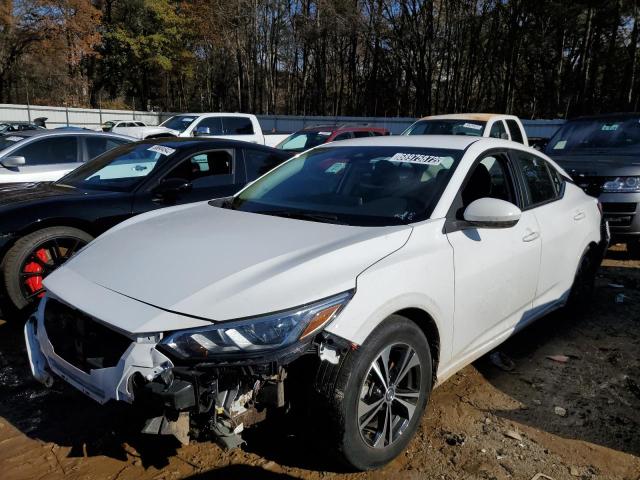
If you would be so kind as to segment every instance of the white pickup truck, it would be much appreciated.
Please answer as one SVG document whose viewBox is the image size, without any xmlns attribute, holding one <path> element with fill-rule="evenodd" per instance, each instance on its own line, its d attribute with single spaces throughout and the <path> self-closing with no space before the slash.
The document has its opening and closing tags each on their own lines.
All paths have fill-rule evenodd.
<svg viewBox="0 0 640 480">
<path fill-rule="evenodd" d="M 521 121 L 517 116 L 502 114 L 480 113 L 462 113 L 430 116 L 422 118 L 406 129 L 402 134 L 407 135 L 463 135 L 498 138 L 517 142 L 529 146 L 528 139 Z"/>
<path fill-rule="evenodd" d="M 180 114 L 172 116 L 158 126 L 122 127 L 113 127 L 113 132 L 133 137 L 139 139 L 144 139 L 166 137 L 221 137 L 261 144 L 274 147 L 288 135 L 264 135 L 256 116 L 251 114 L 231 113 L 194 113 L 192 114 Z"/>
</svg>

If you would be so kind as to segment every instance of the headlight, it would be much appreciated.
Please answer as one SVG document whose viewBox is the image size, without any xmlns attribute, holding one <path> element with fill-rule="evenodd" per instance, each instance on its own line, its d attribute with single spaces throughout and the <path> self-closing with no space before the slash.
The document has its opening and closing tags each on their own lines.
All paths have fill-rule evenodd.
<svg viewBox="0 0 640 480">
<path fill-rule="evenodd" d="M 640 177 L 634 176 L 630 177 L 618 177 L 612 180 L 606 181 L 603 186 L 602 190 L 607 193 L 626 192 L 640 192 Z"/>
<path fill-rule="evenodd" d="M 353 292 L 349 291 L 317 302 L 313 304 L 291 310 L 243 320 L 222 322 L 209 326 L 175 332 L 165 338 L 159 343 L 184 359 L 201 359 L 220 354 L 228 354 L 249 353 L 279 349 L 309 337 L 334 319 L 351 298 Z"/>
</svg>

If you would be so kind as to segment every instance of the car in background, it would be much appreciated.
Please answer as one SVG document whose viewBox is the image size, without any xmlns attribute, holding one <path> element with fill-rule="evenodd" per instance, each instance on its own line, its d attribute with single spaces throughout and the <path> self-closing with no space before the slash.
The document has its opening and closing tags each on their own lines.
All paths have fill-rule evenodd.
<svg viewBox="0 0 640 480">
<path fill-rule="evenodd" d="M 33 120 L 33 122 L 0 122 L 0 134 L 5 134 L 13 132 L 18 132 L 31 130 L 35 130 L 46 129 L 46 117 L 40 117 Z"/>
<path fill-rule="evenodd" d="M 225 138 L 233 140 L 238 140 L 270 146 L 274 146 L 283 139 L 286 135 L 264 134 L 256 116 L 250 114 L 213 112 L 215 113 L 190 113 L 174 115 L 157 126 L 135 127 L 117 127 L 113 131 L 140 139 L 175 137 L 198 137 Z"/>
<path fill-rule="evenodd" d="M 431 116 L 425 117 L 417 121 L 404 131 L 401 135 L 463 135 L 496 138 L 514 141 L 529 146 L 528 139 L 524 128 L 519 118 L 513 115 L 482 113 L 467 113 L 463 114 L 452 114 Z"/>
<path fill-rule="evenodd" d="M 136 403 L 145 420 L 145 433 L 175 432 L 186 443 L 191 425 L 206 438 L 216 437 L 228 445 L 240 445 L 242 432 L 266 416 L 277 429 L 283 413 L 298 408 L 310 416 L 299 422 L 322 448 L 316 454 L 336 453 L 350 468 L 363 470 L 381 467 L 401 454 L 417 431 L 432 388 L 537 319 L 569 303 L 577 306 L 589 298 L 605 245 L 598 202 L 578 188 L 557 164 L 541 153 L 515 142 L 466 136 L 392 136 L 331 142 L 293 157 L 229 199 L 168 208 L 135 217 L 105 233 L 45 280 L 47 292 L 37 311 L 26 323 L 25 334 L 32 372 L 37 379 L 50 386 L 55 375 L 100 403 L 115 400 Z"/>
<path fill-rule="evenodd" d="M 110 120 L 105 122 L 104 122 L 102 126 L 102 130 L 106 132 L 111 132 L 115 128 L 120 128 L 141 127 L 145 127 L 148 125 L 142 121 L 130 120 Z"/>
<path fill-rule="evenodd" d="M 285 152 L 244 142 L 209 139 L 165 139 L 126 144 L 108 152 L 83 165 L 56 182 L 36 184 L 26 188 L 12 189 L 0 192 L 0 260 L 2 267 L 3 295 L 13 309 L 23 310 L 33 304 L 43 293 L 42 280 L 50 273 L 91 240 L 112 226 L 137 214 L 167 206 L 232 195 L 247 183 L 257 178 L 291 156 Z M 111 141 L 113 135 L 101 134 L 98 138 Z M 89 141 L 94 137 L 86 136 L 82 140 Z M 158 239 L 150 237 L 148 242 L 152 243 Z"/>
<path fill-rule="evenodd" d="M 297 153 L 326 143 L 356 138 L 364 138 L 382 136 L 386 136 L 390 134 L 387 129 L 367 126 L 341 125 L 343 126 L 320 125 L 320 126 L 307 127 L 290 135 L 277 145 L 276 148 Z"/>
<path fill-rule="evenodd" d="M 113 148 L 134 141 L 132 138 L 120 135 L 86 130 L 46 130 L 40 129 L 22 131 L 0 136 L 0 187 L 5 187 L 9 184 L 54 181 L 91 159 Z"/>
<path fill-rule="evenodd" d="M 629 254 L 634 258 L 640 258 L 640 113 L 620 113 L 576 118 L 565 123 L 550 140 L 546 148 L 546 154 L 558 162 L 572 177 L 575 182 L 587 193 L 598 198 L 602 205 L 605 218 L 610 226 L 612 242 L 625 243 Z"/>
</svg>

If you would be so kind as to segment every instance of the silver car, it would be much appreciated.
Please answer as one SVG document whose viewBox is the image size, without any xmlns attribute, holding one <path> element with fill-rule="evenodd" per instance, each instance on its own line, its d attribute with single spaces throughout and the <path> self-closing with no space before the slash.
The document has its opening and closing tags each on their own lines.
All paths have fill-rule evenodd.
<svg viewBox="0 0 640 480">
<path fill-rule="evenodd" d="M 0 136 L 0 184 L 37 182 L 46 181 L 55 181 L 81 164 L 115 147 L 134 141 L 132 138 L 122 135 L 90 131 L 29 130 L 12 133 Z"/>
</svg>

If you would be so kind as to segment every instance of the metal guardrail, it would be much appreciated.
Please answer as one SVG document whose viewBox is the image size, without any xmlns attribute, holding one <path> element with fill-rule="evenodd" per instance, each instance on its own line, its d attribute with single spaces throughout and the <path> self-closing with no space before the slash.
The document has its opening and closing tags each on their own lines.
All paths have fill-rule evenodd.
<svg viewBox="0 0 640 480">
<path fill-rule="evenodd" d="M 87 109 L 63 107 L 25 105 L 13 104 L 0 104 L 0 121 L 30 121 L 39 117 L 47 117 L 47 127 L 52 128 L 63 126 L 76 126 L 97 129 L 105 122 L 109 120 L 135 120 L 142 121 L 150 125 L 157 125 L 174 113 L 167 112 L 153 112 L 122 110 Z M 265 133 L 291 133 L 305 127 L 317 125 L 347 125 L 364 124 L 388 129 L 392 134 L 400 134 L 417 119 L 408 117 L 301 116 L 275 115 L 257 115 L 262 128 Z M 565 121 L 561 120 L 522 120 L 528 137 L 536 137 L 549 138 Z"/>
</svg>

